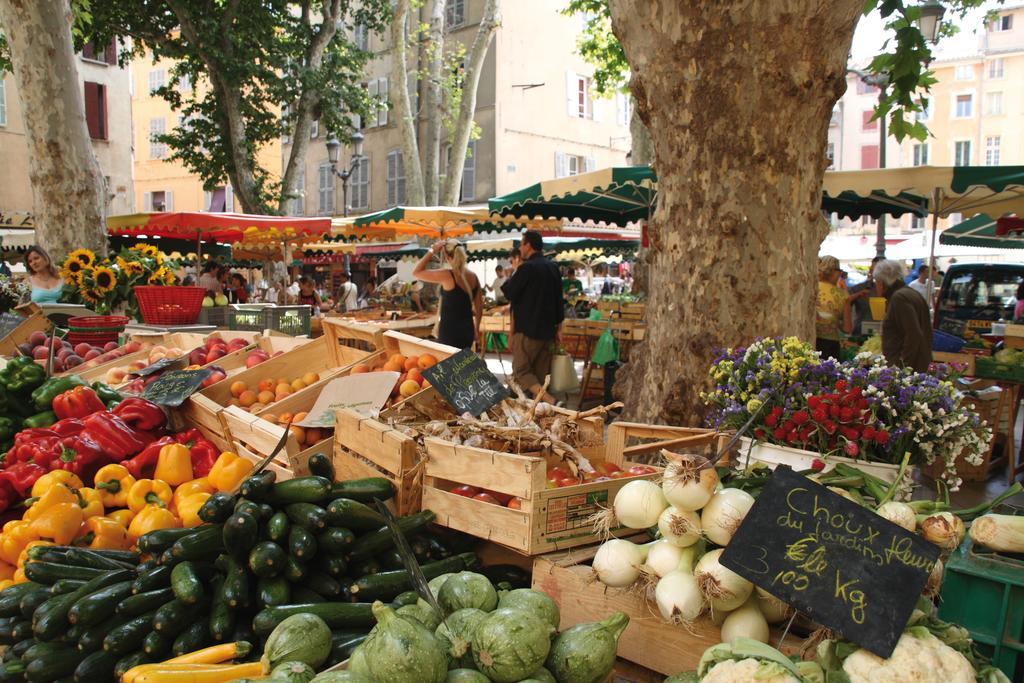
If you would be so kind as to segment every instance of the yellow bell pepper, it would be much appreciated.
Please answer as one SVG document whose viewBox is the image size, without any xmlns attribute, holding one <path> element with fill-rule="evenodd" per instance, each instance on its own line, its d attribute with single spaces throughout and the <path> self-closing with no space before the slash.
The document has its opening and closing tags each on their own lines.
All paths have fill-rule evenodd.
<svg viewBox="0 0 1024 683">
<path fill-rule="evenodd" d="M 94 478 L 95 489 L 100 492 L 104 507 L 124 507 L 127 503 L 128 492 L 136 480 L 122 464 L 108 464 L 98 470 Z"/>
<path fill-rule="evenodd" d="M 154 505 L 147 505 L 133 519 L 128 529 L 129 539 L 133 545 L 140 536 L 154 530 L 170 528 L 181 528 L 181 521 L 167 508 Z"/>
<path fill-rule="evenodd" d="M 83 483 L 79 477 L 70 471 L 62 470 L 53 470 L 40 477 L 33 485 L 31 492 L 31 497 L 40 497 L 44 495 L 48 489 L 52 488 L 57 484 L 64 484 L 69 487 L 75 489 L 83 487 Z"/>
<path fill-rule="evenodd" d="M 32 522 L 23 520 L 16 520 L 5 524 L 3 533 L 0 537 L 0 559 L 9 564 L 16 565 L 21 552 L 29 542 L 36 540 L 38 536 L 32 529 Z"/>
<path fill-rule="evenodd" d="M 15 583 L 13 579 L 6 579 L 4 580 L 0 580 L 0 591 L 1 591 L 11 586 Z"/>
<path fill-rule="evenodd" d="M 129 509 L 112 510 L 106 514 L 106 517 L 120 524 L 127 529 L 135 515 L 136 514 Z"/>
<path fill-rule="evenodd" d="M 13 581 L 16 584 L 21 583 L 29 581 L 28 580 L 24 572 L 24 567 L 22 566 L 17 569 L 14 576 Z"/>
<path fill-rule="evenodd" d="M 64 504 L 79 504 L 79 498 L 73 490 L 66 485 L 62 484 L 56 484 L 51 487 L 42 494 L 28 509 L 23 516 L 24 520 L 31 521 L 37 518 L 46 510 L 55 505 Z"/>
<path fill-rule="evenodd" d="M 83 527 L 85 535 L 92 534 L 89 544 L 90 549 L 113 549 L 128 550 L 131 545 L 126 527 L 110 518 L 95 516 L 85 520 Z"/>
<path fill-rule="evenodd" d="M 210 496 L 212 494 L 205 492 L 199 492 L 185 498 L 180 502 L 177 508 L 177 513 L 184 527 L 189 528 L 195 527 L 203 524 L 203 520 L 200 519 L 198 515 L 199 510 Z"/>
<path fill-rule="evenodd" d="M 14 574 L 16 570 L 16 566 L 5 562 L 0 562 L 0 581 L 4 580 L 8 580 L 12 579 Z"/>
<path fill-rule="evenodd" d="M 173 497 L 173 502 L 176 509 L 180 506 L 180 501 L 196 493 L 213 493 L 217 491 L 212 485 L 207 477 L 201 477 L 184 483 L 180 485 L 175 489 Z"/>
<path fill-rule="evenodd" d="M 222 452 L 209 472 L 208 477 L 210 483 L 222 492 L 232 492 L 249 474 L 253 468 L 253 464 L 244 458 L 230 452 Z"/>
<path fill-rule="evenodd" d="M 83 509 L 83 518 L 87 519 L 91 517 L 98 516 L 102 517 L 105 511 L 100 492 L 92 488 L 84 487 L 77 490 L 80 500 L 80 504 Z"/>
<path fill-rule="evenodd" d="M 188 447 L 182 444 L 170 444 L 160 449 L 154 475 L 154 479 L 165 481 L 172 486 L 176 486 L 192 480 L 194 478 L 190 451 Z"/>
<path fill-rule="evenodd" d="M 56 545 L 50 541 L 36 540 L 28 543 L 20 554 L 17 563 L 19 568 L 24 566 L 29 560 L 28 554 L 31 549 L 38 546 L 51 546 Z"/>
<path fill-rule="evenodd" d="M 152 479 L 140 479 L 135 482 L 129 491 L 127 504 L 130 510 L 137 514 L 146 506 L 154 506 L 165 507 L 172 501 L 172 491 L 170 486 L 164 481 Z"/>
<path fill-rule="evenodd" d="M 77 502 L 73 503 L 60 503 L 47 508 L 31 522 L 33 531 L 38 537 L 49 539 L 59 545 L 68 545 L 76 538 L 84 518 L 82 507 Z"/>
</svg>

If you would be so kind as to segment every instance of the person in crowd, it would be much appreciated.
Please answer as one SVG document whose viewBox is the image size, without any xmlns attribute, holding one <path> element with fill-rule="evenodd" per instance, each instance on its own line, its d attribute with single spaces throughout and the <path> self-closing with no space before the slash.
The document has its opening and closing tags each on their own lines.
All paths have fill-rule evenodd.
<svg viewBox="0 0 1024 683">
<path fill-rule="evenodd" d="M 225 265 L 220 265 L 217 270 L 216 276 L 221 287 L 221 291 L 226 295 L 230 288 L 228 281 L 231 274 L 230 269 Z"/>
<path fill-rule="evenodd" d="M 351 274 L 347 271 L 343 270 L 339 274 L 340 285 L 337 294 L 337 311 L 342 312 L 354 311 L 359 308 L 358 299 L 358 288 L 356 284 L 351 281 Z"/>
<path fill-rule="evenodd" d="M 323 304 L 322 300 L 316 289 L 316 284 L 312 278 L 308 276 L 301 276 L 298 281 L 299 291 L 297 298 L 298 305 L 307 305 L 312 307 L 312 314 L 317 317 L 322 310 Z"/>
<path fill-rule="evenodd" d="M 583 287 L 581 282 L 577 276 L 575 267 L 571 266 L 565 266 L 565 274 L 562 280 L 562 287 L 565 298 L 570 300 L 578 296 L 583 294 Z"/>
<path fill-rule="evenodd" d="M 848 288 L 848 294 L 852 296 L 864 291 L 868 292 L 868 296 L 859 296 L 854 298 L 853 309 L 853 335 L 858 336 L 863 334 L 862 324 L 867 321 L 872 321 L 869 299 L 874 291 L 873 271 L 877 263 L 885 259 L 881 256 L 875 256 L 872 260 L 865 281 L 861 283 Z"/>
<path fill-rule="evenodd" d="M 1024 319 L 1024 280 L 1021 280 L 1016 291 L 1016 301 L 1013 318 L 1015 322 Z"/>
<path fill-rule="evenodd" d="M 923 298 L 927 299 L 928 279 L 930 272 L 928 265 L 921 265 L 918 270 L 917 278 L 909 283 L 909 287 L 920 294 Z"/>
<path fill-rule="evenodd" d="M 286 288 L 283 280 L 277 280 L 269 286 L 264 297 L 264 302 L 282 306 L 287 300 Z"/>
<path fill-rule="evenodd" d="M 510 279 L 523 261 L 523 257 L 519 248 L 513 248 L 509 255 L 510 266 L 505 274 L 506 279 Z"/>
<path fill-rule="evenodd" d="M 843 334 L 850 334 L 852 330 L 852 307 L 854 299 L 837 285 L 841 272 L 838 260 L 833 256 L 819 256 L 818 269 L 819 274 L 816 324 L 816 347 L 823 357 L 832 357 L 838 359 L 840 355 L 840 341 Z M 866 290 L 854 295 L 859 298 L 867 295 Z"/>
<path fill-rule="evenodd" d="M 182 286 L 197 286 L 197 281 L 195 276 L 191 274 L 187 274 L 182 281 Z"/>
<path fill-rule="evenodd" d="M 412 273 L 413 277 L 423 282 L 434 283 L 440 285 L 440 298 L 438 336 L 439 342 L 461 349 L 470 349 L 478 339 L 483 309 L 483 293 L 477 276 L 467 268 L 467 254 L 464 246 L 453 238 L 434 243 L 429 251 L 417 263 Z M 439 269 L 427 269 L 434 254 L 439 256 L 447 267 Z"/>
<path fill-rule="evenodd" d="M 371 275 L 367 280 L 362 293 L 361 299 L 363 302 L 364 307 L 368 301 L 377 297 L 377 278 Z"/>
<path fill-rule="evenodd" d="M 561 274 L 557 265 L 543 255 L 543 238 L 538 231 L 528 230 L 523 235 L 520 247 L 522 262 L 502 288 L 511 305 L 514 329 L 512 336 L 513 376 L 517 383 L 549 403 L 554 403 L 554 399 L 543 387 L 544 379 L 550 374 L 554 348 L 557 343 L 560 326 L 564 318 L 564 297 L 561 285 Z"/>
<path fill-rule="evenodd" d="M 876 296 L 884 296 L 887 300 L 885 316 L 882 327 L 882 350 L 887 362 L 893 365 L 909 367 L 918 372 L 927 372 L 932 361 L 932 330 L 928 305 L 923 297 L 904 283 L 905 272 L 901 262 L 884 259 L 875 266 L 874 276 Z"/>
<path fill-rule="evenodd" d="M 839 278 L 836 284 L 839 288 L 845 292 L 848 292 L 848 273 L 845 269 L 840 269 L 839 274 L 840 272 Z"/>
<path fill-rule="evenodd" d="M 219 266 L 215 261 L 208 260 L 204 265 L 198 282 L 199 286 L 215 296 L 223 293 L 223 288 L 218 276 Z"/>
<path fill-rule="evenodd" d="M 31 285 L 31 301 L 39 304 L 48 303 L 58 303 L 63 289 L 63 283 L 48 253 L 41 246 L 33 246 L 25 253 L 24 262 L 29 275 L 29 281 Z"/>
<path fill-rule="evenodd" d="M 495 267 L 495 277 L 491 284 L 486 288 L 494 294 L 495 301 L 498 305 L 508 303 L 501 289 L 502 286 L 507 280 L 504 267 L 500 264 Z"/>
<path fill-rule="evenodd" d="M 243 304 L 248 303 L 249 297 L 246 280 L 241 273 L 232 273 L 230 276 L 230 290 L 233 295 L 235 303 Z"/>
</svg>

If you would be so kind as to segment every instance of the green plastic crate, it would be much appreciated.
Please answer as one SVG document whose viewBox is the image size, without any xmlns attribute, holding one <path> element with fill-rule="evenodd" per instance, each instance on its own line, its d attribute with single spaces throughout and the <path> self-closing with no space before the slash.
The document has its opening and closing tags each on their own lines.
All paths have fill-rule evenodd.
<svg viewBox="0 0 1024 683">
<path fill-rule="evenodd" d="M 263 309 L 263 321 L 264 329 L 269 329 L 293 336 L 309 336 L 311 329 L 311 307 L 307 305 L 295 305 L 291 306 L 276 306 Z"/>
<path fill-rule="evenodd" d="M 1000 362 L 991 357 L 981 356 L 975 357 L 975 377 L 1000 380 L 1005 380 L 1024 383 L 1024 365 L 1005 363 Z"/>
<path fill-rule="evenodd" d="M 982 653 L 986 656 L 1013 681 L 1019 683 L 1024 679 L 1024 559 L 1004 555 L 982 548 L 975 548 L 969 537 L 946 563 L 938 615 L 941 619 L 958 624 L 967 629 Z M 1000 506 L 997 513 L 1023 515 L 1024 509 L 1011 506 Z"/>
<path fill-rule="evenodd" d="M 265 308 L 261 307 L 248 308 L 236 305 L 230 308 L 228 316 L 228 328 L 233 331 L 254 331 L 259 332 L 265 330 L 263 312 Z"/>
</svg>

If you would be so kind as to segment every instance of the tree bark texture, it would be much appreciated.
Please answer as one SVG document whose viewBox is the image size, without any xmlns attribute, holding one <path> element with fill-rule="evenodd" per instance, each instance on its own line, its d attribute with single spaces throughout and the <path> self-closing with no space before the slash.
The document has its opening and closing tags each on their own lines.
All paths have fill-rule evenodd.
<svg viewBox="0 0 1024 683">
<path fill-rule="evenodd" d="M 477 92 L 484 61 L 495 31 L 500 23 L 500 7 L 499 0 L 486 0 L 483 14 L 473 43 L 465 59 L 465 69 L 460 106 L 454 130 L 450 144 L 451 150 L 442 192 L 441 203 L 447 206 L 454 206 L 458 204 L 466 155 L 472 131 L 477 99 Z"/>
<path fill-rule="evenodd" d="M 630 161 L 631 165 L 649 165 L 653 163 L 653 151 L 650 133 L 634 108 L 630 118 L 631 148 Z M 648 290 L 648 283 L 650 250 L 642 245 L 638 250 L 637 257 L 634 262 L 632 274 L 633 278 L 632 292 L 636 294 L 645 294 Z"/>
<path fill-rule="evenodd" d="M 406 204 L 412 206 L 422 206 L 427 204 L 424 188 L 424 176 L 419 149 L 417 130 L 417 114 L 412 111 L 411 100 L 408 87 L 408 45 L 409 39 L 406 29 L 410 8 L 409 0 L 396 0 L 393 11 L 391 34 L 393 54 L 390 78 L 391 84 L 390 91 L 395 93 L 398 124 L 401 135 L 401 144 L 406 182 Z"/>
<path fill-rule="evenodd" d="M 423 135 L 423 174 L 427 205 L 438 205 L 441 181 L 440 164 L 440 153 L 442 134 L 442 127 L 445 115 L 444 104 L 443 72 L 445 43 L 445 0 L 429 0 L 428 37 L 423 61 L 426 65 L 426 73 L 424 77 L 424 103 L 423 110 L 426 114 Z"/>
<path fill-rule="evenodd" d="M 795 335 L 811 341 L 814 330 L 817 252 L 826 230 L 820 211 L 828 123 L 832 108 L 844 88 L 847 56 L 863 0 L 726 0 L 713 3 L 690 0 L 610 0 L 613 28 L 631 65 L 631 88 L 639 115 L 651 134 L 659 183 L 658 207 L 648 227 L 651 245 L 646 339 L 632 351 L 620 386 L 629 419 L 699 425 L 705 412 L 699 394 L 705 388 L 714 348 L 745 344 L 760 336 Z"/>
<path fill-rule="evenodd" d="M 106 191 L 104 177 L 94 153 L 85 118 L 83 87 L 78 76 L 71 32 L 72 13 L 68 0 L 0 0 L 0 19 L 10 47 L 14 77 L 21 102 L 29 154 L 29 174 L 33 195 L 38 241 L 57 260 L 76 248 L 84 246 L 106 255 Z"/>
</svg>

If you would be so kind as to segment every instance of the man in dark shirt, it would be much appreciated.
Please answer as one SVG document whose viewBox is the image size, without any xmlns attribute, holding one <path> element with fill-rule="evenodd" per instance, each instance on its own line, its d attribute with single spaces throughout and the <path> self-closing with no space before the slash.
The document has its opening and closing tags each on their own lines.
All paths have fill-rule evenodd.
<svg viewBox="0 0 1024 683">
<path fill-rule="evenodd" d="M 522 263 L 502 286 L 502 290 L 511 305 L 513 330 L 512 340 L 513 376 L 517 383 L 545 401 L 554 403 L 554 398 L 543 390 L 543 381 L 550 374 L 553 351 L 557 341 L 559 327 L 564 318 L 564 302 L 560 271 L 557 265 L 543 255 L 543 240 L 541 234 L 532 230 L 524 233 L 520 248 Z"/>
</svg>

